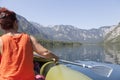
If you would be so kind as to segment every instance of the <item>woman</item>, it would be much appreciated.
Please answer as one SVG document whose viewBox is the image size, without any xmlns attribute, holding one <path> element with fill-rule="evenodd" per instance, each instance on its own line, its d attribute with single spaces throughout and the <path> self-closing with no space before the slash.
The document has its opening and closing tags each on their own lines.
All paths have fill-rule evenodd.
<svg viewBox="0 0 120 80">
<path fill-rule="evenodd" d="M 34 80 L 34 76 L 33 63 L 33 51 L 34 51 L 45 58 L 48 59 L 56 61 L 58 60 L 58 57 L 45 48 L 39 44 L 38 43 L 36 39 L 32 36 L 24 33 L 21 33 L 17 32 L 18 28 L 18 25 L 16 15 L 14 12 L 9 10 L 5 8 L 0 8 L 0 27 L 3 31 L 4 29 L 5 34 L 0 37 L 0 53 L 2 57 L 0 67 L 0 80 Z"/>
</svg>

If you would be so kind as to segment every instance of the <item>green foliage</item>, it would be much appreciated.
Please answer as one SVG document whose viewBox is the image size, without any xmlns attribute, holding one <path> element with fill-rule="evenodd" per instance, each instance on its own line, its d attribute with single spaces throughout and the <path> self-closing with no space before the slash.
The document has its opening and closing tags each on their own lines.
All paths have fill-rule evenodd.
<svg viewBox="0 0 120 80">
<path fill-rule="evenodd" d="M 120 34 L 119 36 L 110 40 L 104 43 L 107 44 L 112 44 L 110 45 L 116 44 L 120 44 Z"/>
<path fill-rule="evenodd" d="M 48 40 L 42 39 L 38 37 L 36 37 L 39 43 L 45 47 L 52 47 L 52 48 L 56 47 L 69 46 L 80 46 L 81 44 L 82 43 L 76 42 L 70 42 L 58 41 Z"/>
<path fill-rule="evenodd" d="M 49 47 L 47 48 L 51 47 L 52 48 L 56 47 L 69 46 L 80 46 L 82 44 L 78 42 L 69 42 L 59 41 L 47 40 L 42 37 L 44 36 L 39 35 L 41 36 L 36 35 L 35 37 L 36 37 L 39 43 L 45 47 Z M 0 35 L 4 34 L 2 33 L 4 32 L 0 31 Z"/>
</svg>

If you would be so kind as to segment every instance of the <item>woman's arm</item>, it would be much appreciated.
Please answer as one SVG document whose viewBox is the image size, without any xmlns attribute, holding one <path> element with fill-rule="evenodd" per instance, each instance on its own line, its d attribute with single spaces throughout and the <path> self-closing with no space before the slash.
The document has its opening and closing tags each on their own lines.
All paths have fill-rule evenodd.
<svg viewBox="0 0 120 80">
<path fill-rule="evenodd" d="M 37 42 L 36 38 L 35 38 L 32 36 L 30 36 L 33 46 L 33 50 L 38 54 L 44 57 L 45 58 L 50 59 L 56 61 L 54 62 L 58 61 L 58 57 L 50 51 L 42 46 L 42 45 Z"/>
</svg>

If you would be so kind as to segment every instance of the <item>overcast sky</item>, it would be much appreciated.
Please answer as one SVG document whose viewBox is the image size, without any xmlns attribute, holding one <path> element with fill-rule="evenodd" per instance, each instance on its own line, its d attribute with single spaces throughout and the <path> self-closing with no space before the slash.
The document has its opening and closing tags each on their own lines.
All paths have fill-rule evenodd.
<svg viewBox="0 0 120 80">
<path fill-rule="evenodd" d="M 120 0 L 0 0 L 0 5 L 1 7 L 5 7 L 16 12 L 18 14 L 24 17 L 29 21 L 37 22 L 38 23 L 45 26 L 50 25 L 61 25 L 59 24 L 68 25 L 72 25 L 79 28 L 83 29 L 100 28 L 98 27 L 104 26 L 117 25 L 120 21 Z"/>
</svg>

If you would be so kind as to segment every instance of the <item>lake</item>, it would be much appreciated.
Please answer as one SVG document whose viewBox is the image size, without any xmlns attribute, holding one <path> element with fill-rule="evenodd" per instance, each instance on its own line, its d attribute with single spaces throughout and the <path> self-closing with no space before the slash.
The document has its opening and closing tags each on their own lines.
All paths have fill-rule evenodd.
<svg viewBox="0 0 120 80">
<path fill-rule="evenodd" d="M 50 50 L 54 52 L 56 55 L 60 57 L 60 59 L 69 60 L 67 61 L 72 61 L 76 62 L 77 61 L 81 63 L 85 63 L 91 65 L 103 65 L 111 67 L 113 70 L 110 76 L 108 77 L 102 76 L 97 73 L 95 73 L 89 69 L 83 68 L 79 66 L 68 64 L 65 65 L 69 65 L 70 68 L 74 69 L 83 73 L 87 75 L 93 79 L 94 80 L 120 80 L 120 75 L 119 77 L 120 71 L 120 46 L 118 45 L 111 45 L 113 46 L 109 45 L 106 46 L 91 44 L 88 45 L 76 46 L 67 47 L 69 46 L 64 47 L 60 47 L 50 48 Z"/>
</svg>

